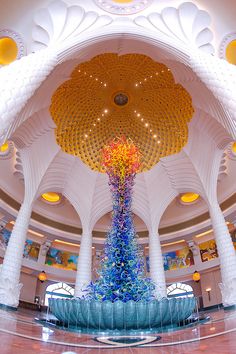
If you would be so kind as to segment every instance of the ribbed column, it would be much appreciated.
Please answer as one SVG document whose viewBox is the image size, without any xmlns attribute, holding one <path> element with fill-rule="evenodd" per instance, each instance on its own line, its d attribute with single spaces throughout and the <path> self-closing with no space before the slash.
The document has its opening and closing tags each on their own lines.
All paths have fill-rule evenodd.
<svg viewBox="0 0 236 354">
<path fill-rule="evenodd" d="M 87 233 L 83 233 L 81 240 L 80 247 L 77 270 L 75 288 L 75 297 L 81 297 L 84 293 L 83 291 L 90 282 L 91 282 L 92 278 L 92 233 L 90 232 L 85 232 Z"/>
<path fill-rule="evenodd" d="M 235 251 L 230 234 L 226 225 L 224 217 L 217 201 L 209 206 L 209 210 L 210 214 L 216 242 L 219 256 L 221 272 L 222 282 L 220 285 L 222 296 L 222 301 L 224 306 L 230 306 L 236 304 L 236 255 Z"/>
<path fill-rule="evenodd" d="M 32 53 L 12 63 L 1 68 L 0 75 L 1 96 L 0 107 L 0 145 L 3 143 L 9 133 L 9 128 L 28 101 L 33 95 L 36 90 L 51 72 L 57 64 L 57 53 L 49 47 L 35 53 Z"/>
<path fill-rule="evenodd" d="M 32 206 L 25 203 L 21 206 L 7 247 L 5 254 L 3 263 L 1 268 L 0 277 L 0 303 L 8 306 L 17 307 L 19 303 L 20 291 L 22 287 L 22 284 L 19 284 L 23 255 L 25 243 L 29 222 L 31 216 Z"/>
<path fill-rule="evenodd" d="M 150 272 L 150 276 L 153 281 L 156 285 L 156 291 L 155 293 L 157 298 L 162 298 L 167 296 L 166 293 L 166 287 L 165 274 L 163 264 L 162 254 L 160 241 L 159 236 L 159 234 L 154 232 L 149 232 L 149 252 Z"/>
</svg>

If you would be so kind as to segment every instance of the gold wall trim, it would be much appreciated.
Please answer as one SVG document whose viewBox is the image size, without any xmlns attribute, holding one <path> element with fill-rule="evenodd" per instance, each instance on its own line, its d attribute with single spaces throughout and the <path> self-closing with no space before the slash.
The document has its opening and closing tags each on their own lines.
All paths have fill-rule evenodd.
<svg viewBox="0 0 236 354">
<path fill-rule="evenodd" d="M 45 217 L 37 213 L 32 212 L 31 219 L 41 223 L 59 230 L 75 234 L 82 235 L 82 229 L 69 225 L 58 222 Z M 162 235 L 168 233 L 176 232 L 189 227 L 196 225 L 209 219 L 209 211 L 196 217 L 184 222 L 159 229 L 159 234 Z M 0 188 L 0 199 L 2 200 L 11 207 L 17 211 L 20 209 L 21 204 L 14 199 L 6 193 Z M 226 200 L 220 204 L 222 211 L 226 210 L 234 204 L 236 204 L 236 193 L 230 197 Z M 99 238 L 103 238 L 106 236 L 106 232 L 97 231 L 93 231 L 93 236 Z M 144 238 L 148 236 L 148 231 L 143 231 L 138 233 L 139 237 Z"/>
</svg>

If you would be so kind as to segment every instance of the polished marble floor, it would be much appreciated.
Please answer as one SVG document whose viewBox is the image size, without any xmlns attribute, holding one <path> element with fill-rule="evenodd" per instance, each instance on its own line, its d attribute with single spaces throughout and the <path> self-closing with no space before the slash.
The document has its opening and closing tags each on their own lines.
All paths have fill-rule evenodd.
<svg viewBox="0 0 236 354">
<path fill-rule="evenodd" d="M 146 344 L 140 345 L 136 343 L 131 344 L 121 343 L 111 343 L 105 336 L 83 334 L 66 331 L 51 327 L 47 327 L 34 321 L 35 317 L 40 317 L 41 313 L 20 309 L 16 312 L 11 312 L 0 310 L 0 354 L 31 354 L 42 353 L 47 354 L 52 353 L 56 354 L 69 353 L 92 353 L 137 354 L 141 354 L 160 353 L 164 354 L 207 353 L 213 354 L 236 353 L 236 311 L 227 311 L 219 310 L 209 313 L 211 319 L 207 322 L 175 331 L 169 331 L 147 335 Z M 158 335 L 162 338 L 159 340 L 155 340 Z"/>
</svg>

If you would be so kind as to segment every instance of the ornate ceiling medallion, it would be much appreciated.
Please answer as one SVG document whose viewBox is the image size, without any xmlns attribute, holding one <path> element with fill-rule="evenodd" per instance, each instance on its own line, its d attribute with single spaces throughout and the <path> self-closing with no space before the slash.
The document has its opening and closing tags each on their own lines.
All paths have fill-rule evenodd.
<svg viewBox="0 0 236 354">
<path fill-rule="evenodd" d="M 95 3 L 101 8 L 105 11 L 111 13 L 119 15 L 128 15 L 137 13 L 143 10 L 149 6 L 152 2 L 154 0 L 94 0 Z"/>
<path fill-rule="evenodd" d="M 120 56 L 112 53 L 107 53 L 95 57 L 90 61 L 82 63 L 74 69 L 69 80 L 63 83 L 55 92 L 52 97 L 50 109 L 51 115 L 57 127 L 55 132 L 57 142 L 64 152 L 80 157 L 82 161 L 95 170 L 101 172 L 101 150 L 107 142 L 118 136 L 125 136 L 132 139 L 139 148 L 143 156 L 142 171 L 147 171 L 158 162 L 160 158 L 179 152 L 187 142 L 188 136 L 188 123 L 191 119 L 193 114 L 192 100 L 189 94 L 180 84 L 176 84 L 170 70 L 163 64 L 155 62 L 148 56 L 137 54 L 129 54 Z"/>
<path fill-rule="evenodd" d="M 121 107 L 126 105 L 128 103 L 129 99 L 127 94 L 120 92 L 118 94 L 117 92 L 114 96 L 114 102 L 116 105 Z"/>
</svg>

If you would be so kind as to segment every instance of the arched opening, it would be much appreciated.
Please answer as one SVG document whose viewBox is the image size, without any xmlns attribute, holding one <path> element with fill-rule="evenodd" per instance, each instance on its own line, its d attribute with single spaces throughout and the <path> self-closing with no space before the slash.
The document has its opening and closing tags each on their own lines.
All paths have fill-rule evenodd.
<svg viewBox="0 0 236 354">
<path fill-rule="evenodd" d="M 49 298 L 72 298 L 74 295 L 74 289 L 69 285 L 65 283 L 61 282 L 59 283 L 57 283 L 49 285 L 46 289 L 45 300 L 45 304 L 47 307 L 49 303 L 48 302 Z"/>
<path fill-rule="evenodd" d="M 170 297 L 179 297 L 183 298 L 188 297 L 192 297 L 194 296 L 193 289 L 190 285 L 182 283 L 174 283 L 167 287 L 167 296 Z"/>
</svg>

